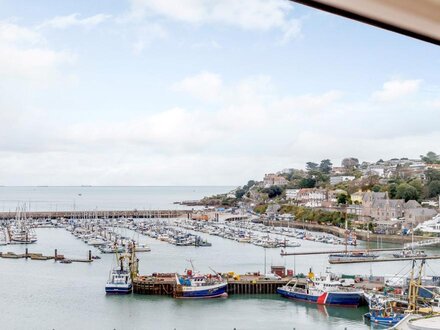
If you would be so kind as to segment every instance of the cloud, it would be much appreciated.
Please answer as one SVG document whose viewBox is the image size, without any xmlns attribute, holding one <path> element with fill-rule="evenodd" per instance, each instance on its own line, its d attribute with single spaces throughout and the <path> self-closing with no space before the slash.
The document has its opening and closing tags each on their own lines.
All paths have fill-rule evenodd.
<svg viewBox="0 0 440 330">
<path fill-rule="evenodd" d="M 18 81 L 26 83 L 36 83 L 43 86 L 55 78 L 58 74 L 61 66 L 74 63 L 76 59 L 76 55 L 68 51 L 59 51 L 49 48 L 42 34 L 35 29 L 19 25 L 10 21 L 0 21 L 0 73 L 2 76 L 2 83 L 6 85 L 8 81 Z"/>
<path fill-rule="evenodd" d="M 106 14 L 98 14 L 91 16 L 83 18 L 79 18 L 80 15 L 77 13 L 72 13 L 74 14 L 63 16 L 57 16 L 49 20 L 45 21 L 38 26 L 38 28 L 45 28 L 64 29 L 77 26 L 84 28 L 89 28 L 94 27 L 106 21 L 113 16 Z"/>
<path fill-rule="evenodd" d="M 437 109 L 428 107 L 425 103 L 386 104 L 373 101 L 368 94 L 354 102 L 342 97 L 344 92 L 330 89 L 321 93 L 289 94 L 280 93 L 270 76 L 258 75 L 231 82 L 216 73 L 206 71 L 182 79 L 173 85 L 176 93 L 187 93 L 201 101 L 195 106 L 182 106 L 131 115 L 125 114 L 118 119 L 102 117 L 97 119 L 85 118 L 74 123 L 68 122 L 37 109 L 23 110 L 19 116 L 10 111 L 0 112 L 0 121 L 4 125 L 0 135 L 0 166 L 5 169 L 0 175 L 1 184 L 89 184 L 102 185 L 123 184 L 127 185 L 200 184 L 208 185 L 223 184 L 242 184 L 250 178 L 261 179 L 264 173 L 288 167 L 303 167 L 306 162 L 329 158 L 336 164 L 343 157 L 354 155 L 363 160 L 400 156 L 416 157 L 421 153 L 420 144 L 427 150 L 435 150 L 440 134 L 435 120 L 426 121 L 426 117 L 435 118 Z M 211 106 L 209 111 L 202 110 L 204 104 Z M 400 110 L 398 118 L 395 113 L 393 106 Z M 0 109 L 7 109 L 8 105 L 0 104 Z M 389 127 L 399 127 L 398 131 Z"/>
<path fill-rule="evenodd" d="M 332 90 L 319 95 L 308 94 L 304 95 L 295 97 L 288 97 L 281 99 L 277 106 L 289 109 L 303 109 L 301 110 L 325 109 L 325 107 L 330 105 L 336 101 L 340 100 L 343 95 L 341 91 L 336 90 Z"/>
<path fill-rule="evenodd" d="M 213 0 L 184 0 L 180 1 L 166 0 L 131 0 L 131 13 L 127 16 L 135 20 L 140 20 L 146 17 L 156 16 L 179 22 L 188 23 L 193 25 L 214 24 L 220 24 L 230 26 L 239 27 L 245 30 L 253 30 L 266 31 L 278 29 L 282 32 L 282 42 L 286 42 L 299 36 L 301 31 L 301 23 L 299 19 L 290 18 L 293 8 L 292 4 L 287 1 L 279 0 L 244 0 L 240 1 L 232 0 L 225 0 L 221 1 Z"/>
<path fill-rule="evenodd" d="M 24 42 L 32 44 L 39 43 L 42 39 L 41 35 L 37 32 L 25 27 L 20 26 L 11 21 L 5 20 L 7 21 L 0 21 L 0 43 L 4 45 L 5 44 L 15 44 L 20 42 Z"/>
<path fill-rule="evenodd" d="M 402 97 L 412 94 L 416 93 L 419 89 L 422 80 L 419 79 L 415 80 L 391 80 L 384 83 L 382 89 L 373 93 L 372 96 L 373 100 L 385 102 L 393 101 Z"/>
<path fill-rule="evenodd" d="M 207 101 L 211 101 L 218 100 L 222 91 L 222 82 L 221 77 L 217 74 L 212 73 L 208 72 L 203 72 L 194 76 L 188 77 L 177 83 L 173 85 L 173 89 L 176 91 L 187 93 L 196 98 Z"/>
<path fill-rule="evenodd" d="M 135 34 L 137 36 L 137 40 L 132 44 L 134 54 L 138 55 L 149 45 L 155 40 L 158 40 L 167 38 L 168 34 L 167 30 L 161 25 L 156 23 L 143 23 L 140 27 L 136 27 Z"/>
</svg>

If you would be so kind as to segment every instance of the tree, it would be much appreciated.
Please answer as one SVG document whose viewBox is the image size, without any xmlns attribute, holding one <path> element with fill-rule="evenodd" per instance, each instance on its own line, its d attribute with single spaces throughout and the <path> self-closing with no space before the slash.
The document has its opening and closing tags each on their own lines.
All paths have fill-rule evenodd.
<svg viewBox="0 0 440 330">
<path fill-rule="evenodd" d="M 392 199 L 396 198 L 397 192 L 397 185 L 395 183 L 391 183 L 388 187 L 388 194 L 390 199 Z"/>
<path fill-rule="evenodd" d="M 349 197 L 348 195 L 344 193 L 340 193 L 339 195 L 338 193 L 337 199 L 337 203 L 340 204 L 344 204 L 344 205 L 349 203 Z"/>
<path fill-rule="evenodd" d="M 428 182 L 431 182 L 435 180 L 440 180 L 440 172 L 439 170 L 431 169 L 427 169 L 425 173 L 426 177 Z"/>
<path fill-rule="evenodd" d="M 307 171 L 314 171 L 318 170 L 318 164 L 313 162 L 308 162 L 307 161 L 306 166 Z"/>
<path fill-rule="evenodd" d="M 322 160 L 319 166 L 319 169 L 322 173 L 329 174 L 332 169 L 332 165 L 333 165 L 330 159 L 326 159 Z"/>
<path fill-rule="evenodd" d="M 375 184 L 372 188 L 371 190 L 374 192 L 377 192 L 381 191 L 381 186 L 379 184 Z"/>
<path fill-rule="evenodd" d="M 249 180 L 247 184 L 244 186 L 243 185 L 243 189 L 248 190 L 253 186 L 254 186 L 256 182 L 253 180 Z"/>
<path fill-rule="evenodd" d="M 435 181 L 431 181 L 428 186 L 428 196 L 431 197 L 435 197 L 439 195 L 440 195 L 440 180 L 433 180 Z"/>
<path fill-rule="evenodd" d="M 267 193 L 269 198 L 273 198 L 282 194 L 283 193 L 283 189 L 280 187 L 275 185 L 267 188 L 262 191 L 266 193 Z"/>
<path fill-rule="evenodd" d="M 410 181 L 409 184 L 415 188 L 416 188 L 417 192 L 419 197 L 422 196 L 423 192 L 423 184 L 420 179 L 414 179 Z"/>
<path fill-rule="evenodd" d="M 436 152 L 429 151 L 426 155 L 426 156 L 421 155 L 420 157 L 422 161 L 428 164 L 439 164 L 440 162 L 440 156 L 435 153 Z"/>
<path fill-rule="evenodd" d="M 411 185 L 407 183 L 402 183 L 397 186 L 397 189 L 396 198 L 403 199 L 404 199 L 406 203 L 408 200 L 416 200 L 419 198 L 419 194 L 416 188 Z"/>
<path fill-rule="evenodd" d="M 314 188 L 316 184 L 316 180 L 312 178 L 304 178 L 300 180 L 299 184 L 299 188 Z"/>
<path fill-rule="evenodd" d="M 235 195 L 237 199 L 241 199 L 245 194 L 248 191 L 242 188 L 240 188 L 235 191 Z"/>
<path fill-rule="evenodd" d="M 341 163 L 341 165 L 347 169 L 354 169 L 359 167 L 359 160 L 356 158 L 351 157 L 349 158 L 344 158 Z"/>
</svg>

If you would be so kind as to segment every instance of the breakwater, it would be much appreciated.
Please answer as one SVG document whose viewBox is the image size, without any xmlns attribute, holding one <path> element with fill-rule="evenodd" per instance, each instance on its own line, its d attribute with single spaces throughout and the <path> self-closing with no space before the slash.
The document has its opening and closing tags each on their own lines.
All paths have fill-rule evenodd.
<svg viewBox="0 0 440 330">
<path fill-rule="evenodd" d="M 68 219 L 91 218 L 89 219 L 98 218 L 140 218 L 175 218 L 184 216 L 188 217 L 194 212 L 191 210 L 138 210 L 130 210 L 108 211 L 104 210 L 84 211 L 47 211 L 27 212 L 26 214 L 27 218 L 40 219 Z M 0 212 L 0 220 L 6 220 L 15 218 L 17 212 Z"/>
</svg>

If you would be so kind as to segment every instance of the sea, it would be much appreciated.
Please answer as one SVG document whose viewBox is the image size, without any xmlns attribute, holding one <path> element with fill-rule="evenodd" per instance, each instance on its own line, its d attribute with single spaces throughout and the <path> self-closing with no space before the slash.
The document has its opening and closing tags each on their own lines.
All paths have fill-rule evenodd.
<svg viewBox="0 0 440 330">
<path fill-rule="evenodd" d="M 21 259 L 0 259 L 0 329 L 113 329 L 224 330 L 279 330 L 328 330 L 332 329 L 349 330 L 370 328 L 363 320 L 362 315 L 368 311 L 365 307 L 349 308 L 320 306 L 285 299 L 275 295 L 252 295 L 246 296 L 232 295 L 226 299 L 180 300 L 162 296 L 151 296 L 135 294 L 124 296 L 106 296 L 104 289 L 110 270 L 116 263 L 113 255 L 101 254 L 62 228 L 38 228 L 37 232 L 38 242 L 27 246 L 30 252 L 53 254 L 55 250 L 69 258 L 86 258 L 89 249 L 102 258 L 91 263 L 62 264 L 51 261 L 36 261 Z M 202 272 L 226 272 L 233 271 L 237 273 L 264 271 L 264 266 L 283 265 L 300 273 L 307 273 L 310 269 L 317 274 L 324 274 L 327 270 L 342 274 L 382 275 L 408 272 L 411 265 L 407 262 L 349 265 L 333 265 L 330 270 L 326 255 L 280 257 L 280 249 L 267 249 L 206 234 L 200 234 L 212 243 L 212 247 L 179 247 L 138 234 L 127 229 L 121 229 L 121 233 L 149 245 L 152 252 L 138 253 L 140 274 L 149 274 L 156 272 L 184 272 L 192 259 L 196 269 Z M 4 210 L 12 210 L 20 203 L 30 203 L 31 210 L 63 210 L 69 206 L 75 209 L 159 209 L 176 208 L 175 201 L 195 199 L 208 195 L 229 192 L 233 187 L 0 187 L 0 198 Z M 304 251 L 337 249 L 337 246 L 300 240 L 301 246 L 294 251 Z M 26 246 L 20 245 L 0 246 L 1 253 L 9 251 L 23 253 Z M 429 272 L 440 273 L 439 261 L 430 264 Z M 372 242 L 377 246 L 389 246 L 376 242 Z"/>
</svg>

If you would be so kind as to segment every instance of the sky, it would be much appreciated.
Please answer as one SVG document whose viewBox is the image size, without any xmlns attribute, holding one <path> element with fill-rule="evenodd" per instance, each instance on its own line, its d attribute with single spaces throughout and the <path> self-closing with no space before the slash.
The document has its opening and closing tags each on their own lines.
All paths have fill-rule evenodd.
<svg viewBox="0 0 440 330">
<path fill-rule="evenodd" d="M 337 166 L 345 156 L 367 161 L 397 157 L 416 157 L 431 150 L 440 153 L 440 47 L 282 0 L 95 0 L 34 0 L 0 0 L 0 185 L 243 185 L 250 179 L 262 179 L 264 174 L 288 168 L 304 168 L 305 163 L 329 158 Z"/>
</svg>

